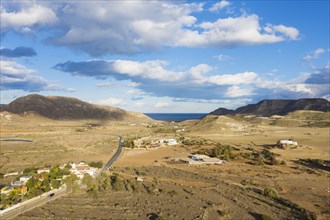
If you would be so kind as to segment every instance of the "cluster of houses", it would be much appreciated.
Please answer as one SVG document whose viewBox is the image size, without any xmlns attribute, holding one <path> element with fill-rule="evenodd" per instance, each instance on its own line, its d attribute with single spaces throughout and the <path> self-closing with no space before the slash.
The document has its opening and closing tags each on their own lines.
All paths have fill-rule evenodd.
<svg viewBox="0 0 330 220">
<path fill-rule="evenodd" d="M 192 155 L 187 157 L 188 158 L 181 159 L 179 160 L 190 165 L 197 165 L 214 164 L 218 164 L 216 165 L 222 164 L 226 162 L 225 160 L 221 160 L 217 158 L 210 157 L 206 155 L 196 154 Z"/>
<path fill-rule="evenodd" d="M 27 193 L 27 189 L 28 189 L 26 186 L 26 182 L 31 178 L 33 177 L 31 176 L 21 176 L 18 181 L 11 182 L 11 185 L 9 186 L 5 186 L 1 189 L 0 193 L 3 194 L 8 195 L 10 192 L 15 191 L 19 193 L 17 194 L 23 195 Z"/>
<path fill-rule="evenodd" d="M 298 144 L 298 142 L 296 141 L 291 140 L 293 139 L 290 139 L 286 140 L 280 140 L 277 142 L 277 146 L 279 147 L 283 147 L 282 148 L 286 146 L 297 146 Z"/>
<path fill-rule="evenodd" d="M 27 181 L 34 176 L 28 175 L 25 176 L 21 176 L 18 181 L 11 182 L 11 186 L 5 186 L 1 188 L 0 193 L 3 194 L 7 195 L 11 192 L 13 191 L 17 191 L 19 195 L 20 194 L 26 194 L 28 189 L 26 186 Z M 71 167 L 70 169 L 70 173 L 74 174 L 81 179 L 82 179 L 85 173 L 88 173 L 90 176 L 95 177 L 97 173 L 97 168 L 90 167 L 89 165 L 84 162 L 77 163 L 71 162 L 70 163 Z M 50 168 L 40 168 L 35 171 L 39 174 L 44 173 L 50 173 Z M 61 169 L 65 168 L 66 164 L 59 166 L 60 170 Z M 38 178 L 42 181 L 43 177 L 42 176 Z M 67 177 L 63 176 L 63 179 Z M 61 181 L 61 179 L 58 180 Z"/>
<path fill-rule="evenodd" d="M 173 146 L 178 144 L 177 140 L 173 138 L 167 138 L 157 139 L 153 139 L 146 137 L 145 138 L 141 138 L 136 140 L 134 140 L 134 146 L 138 147 L 139 148 L 157 148 L 161 146 Z"/>
<path fill-rule="evenodd" d="M 70 171 L 71 173 L 76 175 L 81 179 L 82 179 L 85 173 L 89 174 L 90 176 L 95 177 L 98 169 L 96 168 L 91 167 L 87 164 L 85 162 L 81 162 L 79 163 L 70 163 L 71 166 Z"/>
</svg>

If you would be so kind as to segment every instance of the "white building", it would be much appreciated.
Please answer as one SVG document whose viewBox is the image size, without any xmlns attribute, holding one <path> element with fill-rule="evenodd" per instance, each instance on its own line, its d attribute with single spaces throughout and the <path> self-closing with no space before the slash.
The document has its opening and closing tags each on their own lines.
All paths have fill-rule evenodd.
<svg viewBox="0 0 330 220">
<path fill-rule="evenodd" d="M 31 176 L 22 176 L 22 178 L 21 176 L 19 180 L 22 184 L 23 182 L 23 185 L 25 185 L 27 181 L 31 178 L 33 177 Z"/>
<path fill-rule="evenodd" d="M 46 172 L 44 173 L 50 173 L 50 169 L 48 168 L 39 168 L 37 171 L 38 175 L 39 174 Z"/>
<path fill-rule="evenodd" d="M 295 145 L 295 146 L 299 144 L 295 141 L 288 139 L 290 140 L 281 140 L 277 143 L 280 145 Z"/>
<path fill-rule="evenodd" d="M 175 145 L 177 145 L 178 144 L 176 139 L 170 138 L 168 139 L 160 139 L 159 142 L 161 144 L 165 144 L 170 146 Z"/>
<path fill-rule="evenodd" d="M 71 167 L 70 172 L 76 175 L 77 175 L 81 180 L 86 172 L 87 173 L 91 176 L 94 177 L 96 175 L 97 169 L 98 168 L 93 168 L 88 165 L 84 163 L 78 163 L 80 164 L 75 164 L 74 167 L 72 165 L 72 169 Z"/>
<path fill-rule="evenodd" d="M 222 164 L 226 162 L 226 161 L 218 159 L 219 158 L 212 158 L 206 155 L 196 154 L 187 159 L 183 159 L 184 162 L 192 165 L 196 165 L 213 164 Z"/>
</svg>

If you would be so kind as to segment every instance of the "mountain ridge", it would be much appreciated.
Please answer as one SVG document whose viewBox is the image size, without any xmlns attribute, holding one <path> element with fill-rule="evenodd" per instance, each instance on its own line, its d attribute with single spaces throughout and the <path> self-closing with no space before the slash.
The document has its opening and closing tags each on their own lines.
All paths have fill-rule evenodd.
<svg viewBox="0 0 330 220">
<path fill-rule="evenodd" d="M 330 111 L 330 103 L 328 100 L 321 98 L 304 98 L 306 99 L 288 100 L 272 100 L 270 99 L 262 100 L 255 104 L 251 104 L 244 106 L 238 108 L 234 110 L 223 108 L 219 108 L 209 113 L 209 115 L 227 115 L 246 114 L 250 114 L 260 116 L 268 117 L 274 115 L 285 115 L 291 112 L 302 110 L 310 110 L 326 112 Z"/>
<path fill-rule="evenodd" d="M 41 116 L 55 120 L 75 120 L 86 119 L 107 120 L 111 120 L 118 121 L 136 117 L 141 119 L 142 116 L 138 116 L 138 113 L 134 113 L 126 111 L 122 109 L 114 107 L 110 107 L 97 105 L 85 102 L 76 98 L 60 96 L 44 96 L 36 94 L 31 94 L 26 96 L 20 97 L 16 99 L 10 103 L 1 107 L 1 111 L 5 111 L 16 114 L 21 115 L 31 112 L 35 113 Z M 145 118 L 147 119 L 147 115 Z"/>
</svg>

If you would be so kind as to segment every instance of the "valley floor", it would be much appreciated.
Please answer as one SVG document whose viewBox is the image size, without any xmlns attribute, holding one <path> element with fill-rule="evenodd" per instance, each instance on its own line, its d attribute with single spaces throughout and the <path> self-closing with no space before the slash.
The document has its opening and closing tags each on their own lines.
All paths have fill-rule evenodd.
<svg viewBox="0 0 330 220">
<path fill-rule="evenodd" d="M 235 124 L 231 121 L 229 126 L 196 129 L 194 122 L 176 124 L 166 123 L 160 126 L 133 125 L 122 123 L 104 126 L 91 127 L 80 124 L 55 125 L 50 124 L 32 126 L 28 129 L 23 125 L 1 124 L 1 139 L 19 138 L 33 140 L 33 142 L 12 143 L 8 142 L 1 142 L 0 172 L 5 173 L 20 171 L 25 167 L 31 165 L 39 167 L 48 164 L 82 160 L 86 161 L 95 160 L 107 161 L 116 149 L 117 141 L 116 135 L 121 135 L 126 138 L 141 137 L 160 137 L 177 138 L 184 137 L 189 140 L 195 140 L 194 144 L 163 147 L 156 149 L 126 149 L 108 175 L 116 174 L 127 183 L 132 183 L 134 187 L 126 185 L 120 190 L 111 189 L 91 195 L 82 190 L 51 202 L 43 206 L 27 212 L 15 218 L 24 220 L 41 219 L 154 219 L 161 217 L 168 219 L 259 219 L 263 216 L 268 216 L 274 219 L 307 219 L 316 215 L 318 219 L 329 219 L 330 191 L 329 180 L 330 182 L 329 164 L 324 167 L 317 167 L 307 163 L 301 163 L 302 159 L 322 159 L 325 163 L 329 162 L 329 128 L 280 127 L 239 122 Z M 202 150 L 213 148 L 217 143 L 228 144 L 236 148 L 234 153 L 252 155 L 265 149 L 277 154 L 277 159 L 284 162 L 280 165 L 263 164 L 259 165 L 254 164 L 248 159 L 241 157 L 221 165 L 212 165 L 192 166 L 182 163 L 177 160 Z M 300 146 L 283 149 L 271 148 L 278 140 L 289 138 L 297 140 Z M 272 198 L 262 193 L 267 188 L 277 190 L 278 198 Z M 13 178 L 0 178 L 0 184 L 11 182 Z M 187 131 L 177 133 L 173 126 Z M 136 181 L 136 177 L 141 177 L 143 182 Z"/>
</svg>

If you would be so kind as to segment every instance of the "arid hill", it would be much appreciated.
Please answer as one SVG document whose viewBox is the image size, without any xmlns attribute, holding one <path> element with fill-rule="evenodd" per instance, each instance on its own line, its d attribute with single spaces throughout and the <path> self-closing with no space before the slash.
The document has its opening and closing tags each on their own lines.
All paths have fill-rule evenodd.
<svg viewBox="0 0 330 220">
<path fill-rule="evenodd" d="M 210 115 L 226 115 L 247 114 L 268 117 L 274 115 L 285 115 L 292 112 L 299 110 L 310 110 L 326 112 L 330 111 L 330 102 L 325 99 L 317 98 L 313 98 L 309 99 L 287 100 L 263 100 L 255 104 L 251 104 L 246 106 L 240 107 L 235 110 L 229 110 L 224 108 L 220 108 L 210 113 Z"/>
<path fill-rule="evenodd" d="M 119 108 L 101 106 L 88 103 L 75 98 L 55 96 L 44 96 L 33 94 L 18 98 L 7 105 L 2 107 L 1 110 L 20 115 L 25 115 L 32 112 L 47 118 L 58 120 L 78 120 L 82 119 L 107 120 L 118 120 L 131 119 L 135 117 L 140 119 L 143 117 L 139 115 L 141 114 L 128 112 Z M 146 120 L 148 118 L 145 116 Z"/>
</svg>

